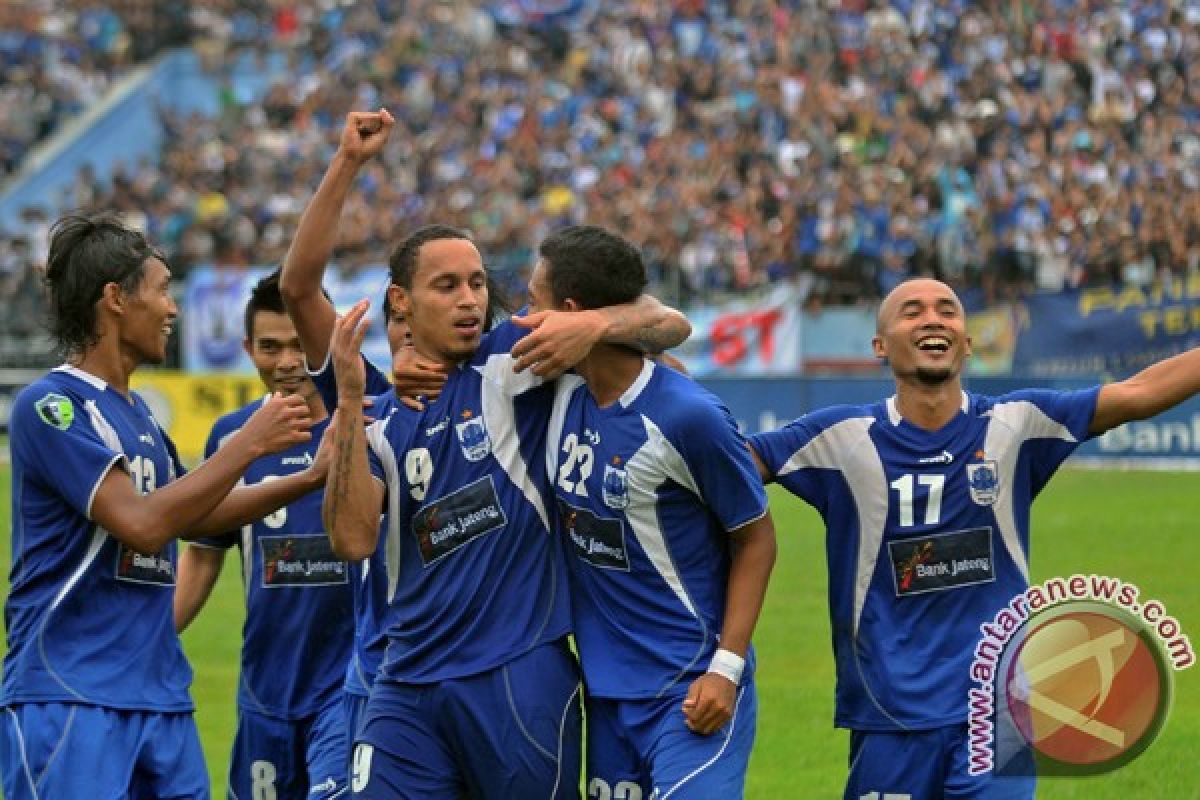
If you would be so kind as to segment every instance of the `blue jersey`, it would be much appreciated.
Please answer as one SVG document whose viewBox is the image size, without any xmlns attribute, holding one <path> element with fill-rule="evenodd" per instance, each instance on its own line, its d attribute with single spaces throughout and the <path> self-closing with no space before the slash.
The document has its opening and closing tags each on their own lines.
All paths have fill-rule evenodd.
<svg viewBox="0 0 1200 800">
<path fill-rule="evenodd" d="M 313 491 L 240 530 L 240 536 L 205 538 L 195 545 L 226 548 L 236 543 L 241 553 L 247 612 L 244 626 L 238 704 L 244 709 L 287 721 L 310 717 L 339 696 L 353 641 L 352 597 L 347 563 L 334 555 L 321 520 L 322 491 Z M 313 426 L 311 440 L 253 462 L 243 475 L 243 483 L 251 485 L 299 472 L 312 464 L 321 437 L 328 425 L 328 418 Z M 206 445 L 206 457 L 212 456 L 227 438 L 237 432 L 263 403 L 259 400 L 220 418 L 214 425 Z"/>
<path fill-rule="evenodd" d="M 836 725 L 861 730 L 928 729 L 966 721 L 970 663 L 982 625 L 1028 586 L 1029 518 L 1032 500 L 1067 456 L 1087 437 L 1098 389 L 1067 393 L 1044 390 L 1022 391 L 996 398 L 964 394 L 961 411 L 939 431 L 926 431 L 901 418 L 894 399 L 868 406 L 841 406 L 810 413 L 780 430 L 754 436 L 751 443 L 778 482 L 817 508 L 826 523 L 830 613 L 837 673 Z"/>
<path fill-rule="evenodd" d="M 100 482 L 114 465 L 129 474 L 139 494 L 161 488 L 184 472 L 174 447 L 137 393 L 125 397 L 100 379 L 75 368 L 62 366 L 18 393 L 10 418 L 12 470 L 12 563 L 5 615 L 8 648 L 1 705 L 28 702 L 82 703 L 131 711 L 172 712 L 192 710 L 188 689 L 192 675 L 174 629 L 172 605 L 175 581 L 176 549 L 173 541 L 157 554 L 141 554 L 125 546 L 91 519 L 92 504 Z"/>
<path fill-rule="evenodd" d="M 370 558 L 349 563 L 353 594 L 354 620 L 354 644 L 346 672 L 344 688 L 346 692 L 364 697 L 368 696 L 387 645 L 385 617 L 388 609 L 387 584 L 386 521 L 383 521 L 377 548 Z M 374 418 L 383 419 L 393 413 L 416 413 L 396 400 L 392 385 L 384 374 L 364 357 L 363 362 L 366 369 L 365 395 L 374 397 L 374 403 L 366 413 Z M 327 358 L 325 363 L 318 372 L 309 373 L 328 409 L 335 409 L 338 403 L 336 379 L 331 359 Z"/>
<path fill-rule="evenodd" d="M 509 348 L 525 332 L 508 322 L 484 336 L 479 349 L 469 361 L 450 371 L 440 396 L 418 415 L 393 414 L 367 428 L 372 471 L 388 490 L 389 544 L 398 554 L 398 572 L 389 571 L 389 643 L 380 675 L 397 682 L 427 683 L 475 674 L 498 666 L 569 632 L 569 618 L 560 547 L 551 535 L 546 499 L 551 497 L 544 470 L 546 430 L 553 400 L 552 390 L 528 372 L 514 373 Z"/>
<path fill-rule="evenodd" d="M 547 454 L 547 470 L 555 479 L 560 525 L 565 532 L 574 628 L 589 695 L 611 698 L 656 698 L 703 675 L 717 646 L 724 615 L 730 561 L 728 533 L 767 513 L 767 498 L 746 443 L 728 412 L 715 396 L 680 374 L 646 360 L 639 378 L 613 406 L 599 409 L 589 389 L 574 375 L 560 379 Z"/>
</svg>

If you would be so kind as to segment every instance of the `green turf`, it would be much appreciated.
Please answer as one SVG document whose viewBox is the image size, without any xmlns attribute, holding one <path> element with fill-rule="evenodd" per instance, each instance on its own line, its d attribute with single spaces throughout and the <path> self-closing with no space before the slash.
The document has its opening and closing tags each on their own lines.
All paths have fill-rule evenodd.
<svg viewBox="0 0 1200 800">
<path fill-rule="evenodd" d="M 825 601 L 824 541 L 814 512 L 784 493 L 773 491 L 773 508 L 780 537 L 780 554 L 756 640 L 759 656 L 760 721 L 747 795 L 756 799 L 839 797 L 845 772 L 846 734 L 831 728 L 833 675 Z M 1195 589 L 1200 543 L 1195 520 L 1200 518 L 1200 474 L 1067 471 L 1058 476 L 1034 509 L 1033 568 L 1035 581 L 1076 572 L 1108 574 L 1139 585 L 1144 599 L 1159 598 L 1200 647 L 1200 595 Z M 1174 800 L 1200 800 L 1200 766 L 1195 743 L 1200 741 L 1200 668 L 1176 674 L 1174 707 L 1165 729 L 1150 750 L 1119 772 L 1093 778 L 1043 780 L 1038 798 L 1105 800 L 1158 797 Z M 231 558 L 211 600 L 185 637 L 185 646 L 194 666 L 197 718 L 218 797 L 223 783 L 232 733 L 242 607 L 240 579 Z M 0 526 L 8 531 L 8 467 L 0 467 Z M 3 547 L 0 558 L 7 565 L 8 547 Z"/>
</svg>

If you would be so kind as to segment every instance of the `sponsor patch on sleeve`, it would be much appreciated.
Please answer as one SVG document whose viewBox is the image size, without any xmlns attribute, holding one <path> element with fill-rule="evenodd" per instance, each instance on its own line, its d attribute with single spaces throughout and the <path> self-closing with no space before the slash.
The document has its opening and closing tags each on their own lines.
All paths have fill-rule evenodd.
<svg viewBox="0 0 1200 800">
<path fill-rule="evenodd" d="M 259 538 L 262 560 L 262 578 L 261 583 L 263 588 L 328 586 L 348 583 L 348 572 L 346 562 L 336 557 L 332 550 L 328 536 L 320 534 L 265 536 Z"/>
<path fill-rule="evenodd" d="M 48 393 L 35 402 L 35 408 L 40 419 L 48 425 L 62 431 L 68 430 L 74 419 L 74 407 L 70 398 L 56 393 Z"/>
<path fill-rule="evenodd" d="M 154 554 L 142 554 L 128 547 L 124 543 L 118 542 L 115 576 L 117 580 L 130 583 L 151 584 L 165 586 L 173 586 L 175 582 L 174 566 L 166 549 Z"/>
<path fill-rule="evenodd" d="M 433 501 L 420 509 L 413 517 L 412 528 L 417 540 L 422 560 L 426 566 L 447 555 L 478 537 L 506 524 L 506 516 L 500 504 L 490 475 Z"/>
<path fill-rule="evenodd" d="M 944 590 L 993 581 L 995 577 L 992 547 L 992 531 L 989 526 L 948 533 L 888 541 L 894 576 L 896 595 L 901 596 Z"/>
<path fill-rule="evenodd" d="M 589 510 L 577 508 L 559 499 L 559 512 L 574 551 L 579 558 L 595 567 L 620 570 L 628 572 L 630 568 L 626 547 L 623 522 L 619 519 L 599 518 Z"/>
</svg>

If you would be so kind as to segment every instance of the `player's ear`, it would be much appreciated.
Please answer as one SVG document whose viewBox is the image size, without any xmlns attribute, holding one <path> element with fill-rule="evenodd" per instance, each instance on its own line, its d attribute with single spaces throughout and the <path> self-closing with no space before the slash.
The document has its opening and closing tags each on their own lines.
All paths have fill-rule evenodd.
<svg viewBox="0 0 1200 800">
<path fill-rule="evenodd" d="M 113 314 L 119 315 L 124 313 L 126 301 L 126 298 L 119 284 L 115 282 L 108 282 L 103 286 L 101 297 L 98 302 L 102 308 Z"/>
<path fill-rule="evenodd" d="M 969 335 L 965 337 L 965 355 L 969 356 L 973 355 L 973 343 L 972 339 Z"/>
<path fill-rule="evenodd" d="M 887 355 L 882 336 L 877 335 L 872 338 L 872 346 L 875 357 L 881 359 L 886 359 Z"/>
<path fill-rule="evenodd" d="M 573 298 L 567 298 L 561 305 L 561 310 L 572 312 L 577 312 L 585 310 L 581 304 Z"/>
<path fill-rule="evenodd" d="M 393 283 L 389 285 L 387 292 L 388 300 L 390 307 L 394 310 L 404 315 L 406 321 L 411 311 L 411 299 L 409 293 L 405 288 Z"/>
</svg>

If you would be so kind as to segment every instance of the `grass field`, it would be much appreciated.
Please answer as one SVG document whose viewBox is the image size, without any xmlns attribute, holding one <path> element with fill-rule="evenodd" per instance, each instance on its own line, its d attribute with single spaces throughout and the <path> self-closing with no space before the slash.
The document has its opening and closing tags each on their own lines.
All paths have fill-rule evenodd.
<svg viewBox="0 0 1200 800">
<path fill-rule="evenodd" d="M 823 537 L 815 513 L 786 493 L 775 492 L 772 503 L 780 539 L 779 557 L 756 640 L 759 656 L 760 723 L 747 794 L 755 799 L 839 797 L 844 778 L 847 735 L 831 728 L 833 675 L 825 601 Z M 1143 599 L 1158 598 L 1200 647 L 1200 594 L 1196 586 L 1200 561 L 1200 474 L 1097 472 L 1068 470 L 1059 475 L 1035 506 L 1033 525 L 1033 580 L 1079 572 L 1111 575 L 1140 586 Z M 1165 729 L 1149 750 L 1121 771 L 1093 778 L 1042 780 L 1039 798 L 1200 800 L 1200 668 L 1176 674 L 1174 706 Z M 240 578 L 230 564 L 208 605 L 183 640 L 196 673 L 194 688 L 198 723 L 219 797 L 235 722 L 234 705 L 242 608 Z M 0 527 L 8 532 L 10 482 L 7 467 L 0 467 Z M 7 577 L 8 546 L 0 554 Z"/>
</svg>

